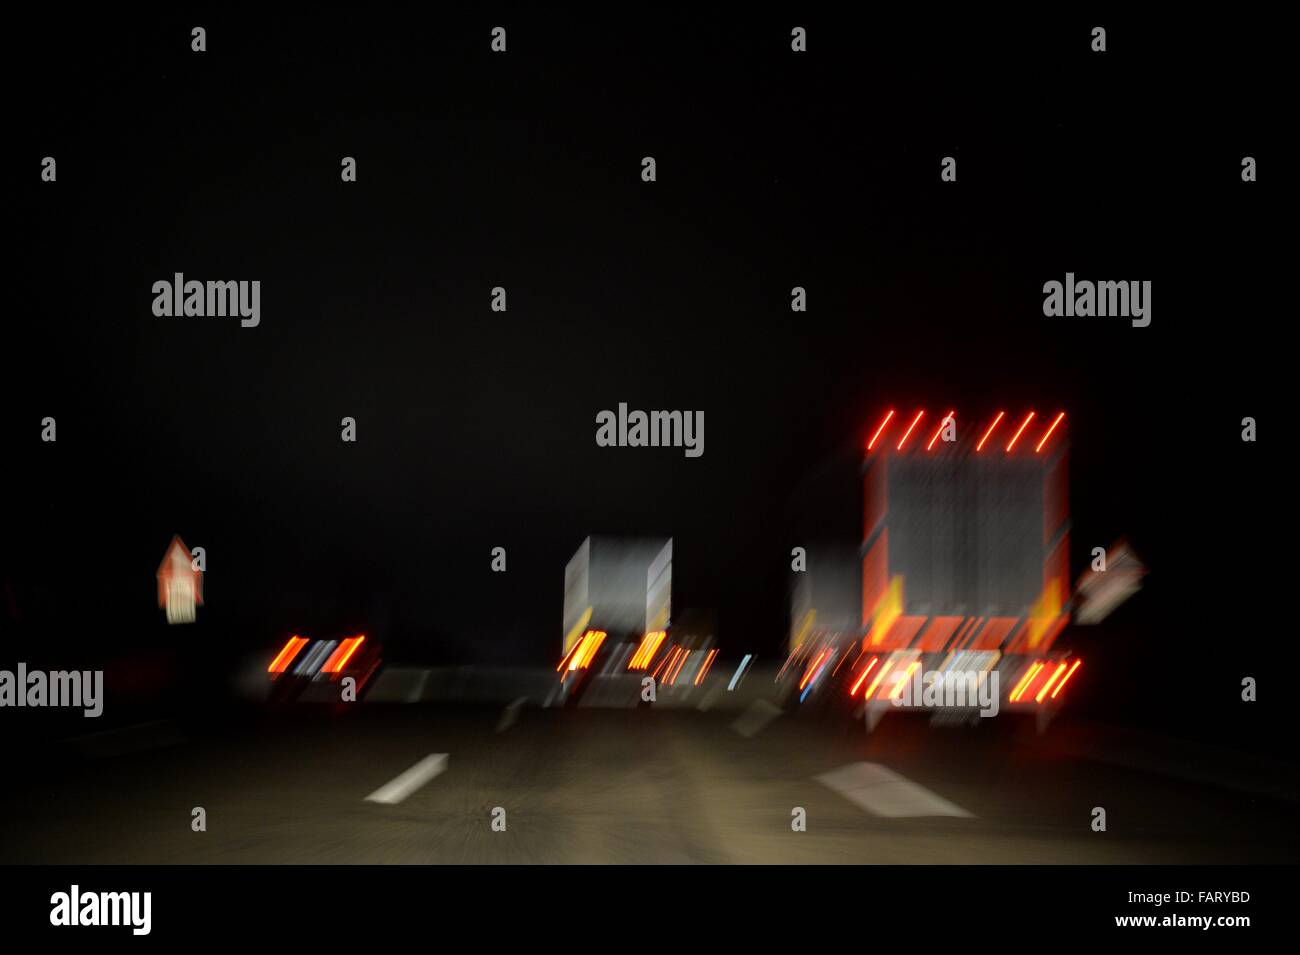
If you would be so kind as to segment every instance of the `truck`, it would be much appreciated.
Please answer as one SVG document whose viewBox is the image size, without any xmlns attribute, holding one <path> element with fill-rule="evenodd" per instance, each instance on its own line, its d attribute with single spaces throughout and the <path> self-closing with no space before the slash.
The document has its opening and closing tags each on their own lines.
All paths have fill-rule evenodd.
<svg viewBox="0 0 1300 955">
<path fill-rule="evenodd" d="M 661 663 L 668 646 L 667 637 L 671 621 L 672 538 L 587 536 L 566 566 L 564 580 L 563 632 L 560 661 L 556 669 L 565 701 L 575 702 L 593 674 L 609 675 L 648 670 L 652 663 Z"/>
<path fill-rule="evenodd" d="M 802 675 L 797 690 L 802 702 L 815 692 L 821 681 L 824 665 L 829 665 L 828 675 L 843 666 L 846 654 L 851 653 L 861 637 L 861 586 L 860 563 L 857 545 L 838 540 L 823 539 L 802 544 L 792 563 L 792 581 L 790 591 L 790 617 L 789 654 L 778 674 L 779 681 L 799 662 L 805 665 L 795 668 Z M 809 653 L 815 647 L 818 653 Z"/>
<path fill-rule="evenodd" d="M 1007 711 L 1034 713 L 1042 730 L 1063 701 L 1082 661 L 1058 641 L 1070 619 L 1068 456 L 1063 411 L 1041 416 L 1034 409 L 1001 410 L 963 420 L 954 409 L 939 415 L 927 409 L 889 409 L 869 431 L 861 461 L 863 516 L 860 547 L 849 558 L 823 561 L 828 583 L 818 584 L 816 552 L 809 552 L 806 582 L 795 581 L 788 656 L 780 678 L 799 701 L 830 692 L 863 711 L 869 729 L 894 708 L 927 711 L 938 723 Z M 844 603 L 856 603 L 858 619 L 844 623 Z M 856 593 L 844 582 L 846 571 L 856 578 Z"/>
</svg>

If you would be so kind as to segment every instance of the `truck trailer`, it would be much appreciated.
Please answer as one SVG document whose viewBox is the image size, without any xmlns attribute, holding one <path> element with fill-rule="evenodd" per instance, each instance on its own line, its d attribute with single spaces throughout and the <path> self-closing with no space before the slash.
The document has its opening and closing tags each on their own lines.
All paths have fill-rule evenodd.
<svg viewBox="0 0 1300 955">
<path fill-rule="evenodd" d="M 864 708 L 871 727 L 890 709 L 925 710 L 939 721 L 1014 711 L 1035 712 L 1042 727 L 1061 703 L 1081 661 L 1057 642 L 1070 619 L 1068 459 L 1063 412 L 1040 416 L 1035 410 L 999 411 L 965 421 L 955 412 L 885 411 L 868 435 L 861 467 L 864 518 L 861 545 L 850 559 L 858 582 L 858 618 L 846 627 L 840 610 L 825 618 L 817 604 L 817 580 L 795 586 L 789 652 L 781 677 L 800 699 L 829 692 Z M 821 593 L 838 607 L 844 603 L 843 566 Z M 808 574 L 817 573 L 816 554 L 810 551 Z"/>
<path fill-rule="evenodd" d="M 671 624 L 672 538 L 638 538 L 591 536 L 584 540 L 566 566 L 561 657 L 557 670 L 566 698 L 573 699 L 589 674 L 621 674 L 631 670 L 646 670 L 667 648 L 667 634 Z"/>
</svg>

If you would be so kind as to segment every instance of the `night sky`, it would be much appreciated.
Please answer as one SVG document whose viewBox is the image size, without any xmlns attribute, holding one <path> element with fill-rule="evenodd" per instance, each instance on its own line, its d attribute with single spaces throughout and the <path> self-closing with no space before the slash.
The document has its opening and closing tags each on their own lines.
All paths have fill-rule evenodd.
<svg viewBox="0 0 1300 955">
<path fill-rule="evenodd" d="M 75 664 L 90 646 L 109 654 L 176 641 L 154 603 L 153 573 L 173 532 L 208 551 L 207 606 L 192 632 L 234 654 L 276 646 L 290 628 L 385 633 L 392 654 L 426 661 L 547 662 L 559 648 L 564 563 L 588 533 L 672 535 L 675 606 L 716 609 L 723 652 L 776 653 L 786 629 L 789 550 L 812 533 L 855 538 L 861 497 L 852 475 L 865 432 L 894 404 L 984 420 L 1000 407 L 1068 410 L 1075 573 L 1091 550 L 1127 533 L 1153 572 L 1110 643 L 1144 665 L 1177 657 L 1200 680 L 1215 653 L 1229 703 L 1241 673 L 1274 661 L 1286 513 L 1280 509 L 1287 315 L 1277 291 L 1291 273 L 1280 249 L 1280 62 L 1232 23 L 1146 24 L 1107 16 L 1108 52 L 1091 53 L 1089 18 L 897 22 L 795 7 L 786 12 L 675 16 L 640 7 L 631 22 L 532 10 L 428 21 L 366 13 L 238 20 L 214 11 L 14 22 L 5 153 L 11 248 L 0 385 L 5 507 L 0 567 L 11 609 L 0 615 L 14 653 Z M 1043 317 L 1042 284 L 1069 271 L 1082 278 L 1153 281 L 1152 323 Z M 623 401 L 633 408 L 705 410 L 705 451 L 597 448 L 595 414 Z M 188 278 L 262 281 L 262 321 L 155 318 L 150 285 L 179 271 Z M 1260 419 L 1260 442 L 1240 441 L 1242 416 Z M 1260 182 L 1240 181 L 1243 155 L 1259 159 Z M 808 28 L 809 52 L 790 52 L 793 25 Z M 507 27 L 508 53 L 492 54 L 489 30 Z M 340 182 L 341 157 L 357 157 L 358 182 Z M 43 416 L 57 417 L 58 443 L 39 441 Z M 358 443 L 340 442 L 342 416 L 357 418 Z M 58 159 L 58 183 L 39 181 L 44 155 Z M 508 573 L 490 572 L 492 547 L 508 549 Z M 941 157 L 957 158 L 958 182 L 940 182 Z M 808 288 L 808 312 L 790 312 L 794 285 Z M 207 28 L 208 52 L 190 52 L 193 25 Z M 508 289 L 508 312 L 488 309 L 495 285 Z M 640 181 L 645 155 L 656 157 L 658 182 Z"/>
</svg>

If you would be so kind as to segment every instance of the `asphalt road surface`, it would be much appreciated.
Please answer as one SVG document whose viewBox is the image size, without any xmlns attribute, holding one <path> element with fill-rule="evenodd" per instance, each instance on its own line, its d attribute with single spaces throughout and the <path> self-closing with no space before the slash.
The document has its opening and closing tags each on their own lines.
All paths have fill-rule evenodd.
<svg viewBox="0 0 1300 955">
<path fill-rule="evenodd" d="M 63 863 L 1034 863 L 1294 862 L 1300 859 L 1293 801 L 1067 756 L 997 727 L 937 729 L 901 716 L 868 737 L 861 723 L 802 715 L 779 715 L 748 737 L 735 729 L 736 712 L 426 705 L 300 706 L 233 725 L 223 732 L 191 734 L 167 723 L 113 732 L 13 776 L 2 801 L 7 830 L 0 861 Z M 1093 807 L 1106 809 L 1106 832 L 1092 831 Z M 191 829 L 196 806 L 206 810 L 206 832 Z M 805 810 L 806 831 L 793 831 L 797 807 Z M 495 808 L 504 809 L 504 832 L 492 828 Z"/>
</svg>

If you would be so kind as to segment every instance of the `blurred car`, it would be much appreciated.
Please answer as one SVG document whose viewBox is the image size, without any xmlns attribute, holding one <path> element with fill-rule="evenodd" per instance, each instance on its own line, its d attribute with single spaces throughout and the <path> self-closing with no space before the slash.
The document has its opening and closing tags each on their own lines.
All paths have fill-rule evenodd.
<svg viewBox="0 0 1300 955">
<path fill-rule="evenodd" d="M 293 634 L 271 660 L 266 671 L 271 682 L 270 699 L 276 702 L 289 702 L 307 696 L 312 699 L 342 699 L 344 679 L 354 679 L 355 699 L 361 699 L 382 664 L 382 647 L 362 634 L 339 638 L 315 639 Z"/>
</svg>

